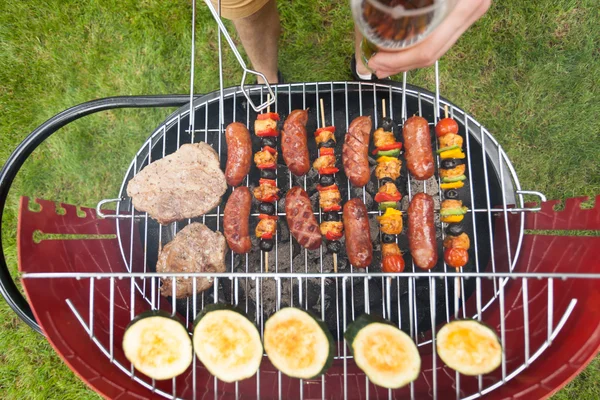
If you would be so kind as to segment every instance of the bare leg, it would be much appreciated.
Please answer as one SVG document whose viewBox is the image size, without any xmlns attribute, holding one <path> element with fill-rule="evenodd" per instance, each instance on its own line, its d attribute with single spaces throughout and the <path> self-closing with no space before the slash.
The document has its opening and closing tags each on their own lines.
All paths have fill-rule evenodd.
<svg viewBox="0 0 600 400">
<path fill-rule="evenodd" d="M 278 59 L 278 42 L 280 34 L 280 22 L 275 0 L 270 0 L 264 7 L 252 15 L 239 19 L 233 21 L 246 52 L 254 69 L 264 74 L 270 83 L 277 83 Z M 258 83 L 264 83 L 262 79 L 258 77 Z"/>
<path fill-rule="evenodd" d="M 355 50 L 356 64 L 357 72 L 361 75 L 368 75 L 370 76 L 372 72 L 365 66 L 360 55 L 361 53 L 361 44 L 363 37 L 362 33 L 359 30 L 355 24 Z"/>
</svg>

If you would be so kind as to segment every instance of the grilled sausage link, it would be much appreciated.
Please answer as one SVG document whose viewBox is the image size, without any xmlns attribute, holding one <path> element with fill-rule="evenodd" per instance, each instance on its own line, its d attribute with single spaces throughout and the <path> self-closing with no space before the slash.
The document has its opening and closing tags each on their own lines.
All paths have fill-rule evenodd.
<svg viewBox="0 0 600 400">
<path fill-rule="evenodd" d="M 287 193 L 285 201 L 286 218 L 290 231 L 299 244 L 307 249 L 312 250 L 319 248 L 322 242 L 321 236 L 317 222 L 313 212 L 310 200 L 306 192 L 301 187 L 293 187 Z"/>
<path fill-rule="evenodd" d="M 436 265 L 438 257 L 437 253 L 436 238 L 434 220 L 434 202 L 432 197 L 423 193 L 418 193 L 413 198 L 408 209 L 408 229 L 409 247 L 415 264 L 422 269 L 428 270 L 432 268 Z"/>
<path fill-rule="evenodd" d="M 354 119 L 350 125 L 348 132 L 345 136 L 345 140 L 342 152 L 342 157 L 345 174 L 353 185 L 358 187 L 362 187 L 366 185 L 370 178 L 370 172 L 368 160 L 368 149 L 372 124 L 370 117 L 361 116 Z"/>
<path fill-rule="evenodd" d="M 224 210 L 224 234 L 227 242 L 231 250 L 239 254 L 248 253 L 252 246 L 249 234 L 249 219 L 252 197 L 250 191 L 247 187 L 243 186 L 238 188 L 231 193 Z"/>
<path fill-rule="evenodd" d="M 241 184 L 245 176 L 249 173 L 252 159 L 252 146 L 250 133 L 244 124 L 237 122 L 233 122 L 227 126 L 225 133 L 228 153 L 225 174 L 227 184 L 233 186 L 237 186 Z"/>
<path fill-rule="evenodd" d="M 343 222 L 346 234 L 346 248 L 348 257 L 351 264 L 355 267 L 364 268 L 370 265 L 372 260 L 373 247 L 372 245 L 368 218 L 368 214 L 365 204 L 358 198 L 354 198 L 345 203 L 343 210 Z"/>
<path fill-rule="evenodd" d="M 431 139 L 429 126 L 426 119 L 418 116 L 414 116 L 407 119 L 404 125 L 403 132 L 406 163 L 409 171 L 417 180 L 425 180 L 433 176 L 434 172 L 434 161 L 431 144 Z"/>
<path fill-rule="evenodd" d="M 308 110 L 295 110 L 286 118 L 281 136 L 281 147 L 284 160 L 289 169 L 294 175 L 299 176 L 306 174 L 310 168 L 310 162 L 307 141 L 306 124 L 308 120 Z"/>
</svg>

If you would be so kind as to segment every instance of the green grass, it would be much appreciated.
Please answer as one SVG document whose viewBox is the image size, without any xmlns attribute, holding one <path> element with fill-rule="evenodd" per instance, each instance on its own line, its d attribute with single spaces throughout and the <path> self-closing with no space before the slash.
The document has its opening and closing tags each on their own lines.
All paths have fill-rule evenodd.
<svg viewBox="0 0 600 400">
<path fill-rule="evenodd" d="M 524 188 L 543 192 L 550 198 L 600 194 L 600 100 L 600 44 L 599 14 L 595 1 L 546 0 L 533 2 L 495 1 L 488 15 L 467 32 L 440 63 L 442 94 L 473 114 L 495 135 L 514 163 Z M 38 125 L 65 108 L 96 98 L 115 95 L 185 93 L 189 91 L 190 27 L 190 1 L 135 0 L 45 1 L 24 0 L 16 2 L 0 1 L 0 164 L 23 138 Z M 101 198 L 115 196 L 122 171 L 143 139 L 171 110 L 150 110 L 107 111 L 69 125 L 32 155 L 15 182 L 4 216 L 2 241 L 11 269 L 16 272 L 15 244 L 16 202 L 21 194 L 92 206 Z M 281 43 L 280 67 L 288 81 L 350 80 L 348 66 L 352 49 L 352 23 L 346 1 L 302 0 L 279 3 L 284 30 Z M 71 399 L 97 398 L 60 361 L 45 341 L 18 320 L 5 303 L 0 300 L 0 399 Z M 200 5 L 198 20 L 195 89 L 199 93 L 218 89 L 216 26 L 205 8 Z M 598 359 L 555 398 L 559 399 L 600 399 L 600 363 Z M 225 52 L 225 79 L 227 86 L 237 84 L 241 74 L 230 51 Z M 433 76 L 431 68 L 408 74 L 410 83 L 433 89 Z"/>
</svg>

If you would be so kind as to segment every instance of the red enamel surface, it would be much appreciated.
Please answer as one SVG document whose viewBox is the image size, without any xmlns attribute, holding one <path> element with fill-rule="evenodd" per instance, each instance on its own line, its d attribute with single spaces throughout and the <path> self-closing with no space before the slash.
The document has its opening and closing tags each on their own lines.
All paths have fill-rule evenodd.
<svg viewBox="0 0 600 400">
<path fill-rule="evenodd" d="M 66 303 L 68 298 L 87 324 L 89 305 L 89 280 L 57 279 L 23 279 L 23 284 L 36 318 L 53 347 L 66 363 L 91 387 L 106 398 L 133 399 L 162 397 L 137 383 L 113 365 L 91 340 Z M 547 397 L 572 379 L 594 356 L 600 348 L 600 293 L 597 281 L 578 279 L 554 282 L 554 327 L 558 323 L 571 301 L 578 301 L 573 312 L 551 346 L 525 370 L 486 397 L 491 399 L 518 398 L 530 399 Z M 75 240 L 45 240 L 37 244 L 33 240 L 34 232 L 69 234 L 115 234 L 115 220 L 96 218 L 95 210 L 84 208 L 85 217 L 78 217 L 75 206 L 63 205 L 66 215 L 56 215 L 54 202 L 36 200 L 43 207 L 39 213 L 29 210 L 29 198 L 22 198 L 19 217 L 18 238 L 19 264 L 21 272 L 89 271 L 94 272 L 125 271 L 117 239 Z M 600 272 L 600 237 L 525 235 L 515 271 L 530 272 Z M 525 214 L 525 229 L 600 230 L 600 195 L 593 210 L 580 210 L 581 198 L 567 200 L 564 211 L 553 211 L 554 202 L 542 203 L 542 212 Z M 505 290 L 506 357 L 508 373 L 524 362 L 523 298 L 521 280 L 508 282 Z M 532 355 L 547 338 L 547 280 L 528 280 L 530 346 Z M 124 329 L 130 320 L 130 280 L 115 281 L 114 344 L 114 359 L 129 368 L 120 345 Z M 109 280 L 95 280 L 94 336 L 109 349 Z M 416 398 L 432 398 L 432 363 L 431 346 L 422 346 L 421 350 L 423 361 L 421 374 L 414 387 Z M 507 249 L 504 218 L 500 215 L 496 217 L 494 248 L 496 271 L 508 271 Z M 436 358 L 437 396 L 441 398 L 455 397 L 454 373 Z M 261 398 L 279 398 L 277 373 L 265 358 L 261 368 Z M 337 360 L 327 374 L 325 398 L 343 398 L 343 364 Z M 348 397 L 352 399 L 367 399 L 364 377 L 351 361 L 348 365 Z M 198 362 L 197 383 L 198 398 L 214 398 L 214 380 Z M 300 381 L 282 376 L 282 398 L 299 398 Z M 177 395 L 192 398 L 191 368 L 177 379 Z M 521 220 L 520 214 L 509 215 L 507 222 L 511 236 L 511 249 L 513 256 Z M 495 301 L 483 314 L 484 321 L 499 331 L 499 303 Z M 304 398 L 321 398 L 321 379 L 303 382 Z M 243 398 L 256 398 L 256 382 L 255 378 L 239 382 L 239 390 Z M 477 378 L 461 376 L 461 395 L 469 395 L 477 391 Z M 218 391 L 225 394 L 219 398 L 234 398 L 235 385 L 218 382 Z M 482 298 L 484 305 L 493 293 L 493 281 L 482 280 Z M 369 384 L 369 398 L 387 398 L 387 390 Z M 500 369 L 482 378 L 484 388 L 501 380 Z M 135 292 L 135 315 L 151 307 Z M 410 396 L 409 387 L 393 391 L 394 397 L 403 398 Z M 158 389 L 170 393 L 172 388 L 170 381 L 156 383 Z M 476 310 L 475 295 L 465 305 L 469 315 Z M 122 232 L 124 241 L 129 242 L 129 223 L 124 221 Z M 166 300 L 160 303 L 166 310 L 171 308 Z M 143 265 L 133 265 L 135 271 L 143 271 Z M 142 247 L 137 241 L 133 250 L 139 252 Z M 134 254 L 133 260 L 144 260 L 139 255 Z"/>
</svg>

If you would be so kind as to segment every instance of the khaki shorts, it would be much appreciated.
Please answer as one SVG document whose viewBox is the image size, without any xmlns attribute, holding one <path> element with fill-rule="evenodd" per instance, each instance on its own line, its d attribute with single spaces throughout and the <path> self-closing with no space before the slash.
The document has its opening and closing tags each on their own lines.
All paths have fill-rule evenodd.
<svg viewBox="0 0 600 400">
<path fill-rule="evenodd" d="M 261 9 L 270 0 L 221 0 L 221 16 L 228 19 L 239 19 L 247 17 L 255 13 Z M 217 0 L 211 0 L 218 12 L 218 4 Z"/>
</svg>

